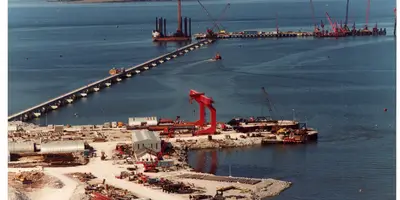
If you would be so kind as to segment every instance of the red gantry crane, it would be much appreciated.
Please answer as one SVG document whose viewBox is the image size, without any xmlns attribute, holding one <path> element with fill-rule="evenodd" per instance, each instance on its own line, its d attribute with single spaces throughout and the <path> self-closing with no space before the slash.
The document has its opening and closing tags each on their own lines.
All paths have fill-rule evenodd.
<svg viewBox="0 0 400 200">
<path fill-rule="evenodd" d="M 200 119 L 197 121 L 193 123 L 196 125 L 202 127 L 206 126 L 205 115 L 205 110 L 206 106 L 210 111 L 211 115 L 211 127 L 196 131 L 194 135 L 211 135 L 216 133 L 216 128 L 217 124 L 216 119 L 216 110 L 213 106 L 212 104 L 214 103 L 213 99 L 206 96 L 205 97 L 205 93 L 201 93 L 194 90 L 190 90 L 189 97 L 190 95 L 190 102 L 191 104 L 193 99 L 194 100 L 199 104 L 200 114 Z"/>
</svg>

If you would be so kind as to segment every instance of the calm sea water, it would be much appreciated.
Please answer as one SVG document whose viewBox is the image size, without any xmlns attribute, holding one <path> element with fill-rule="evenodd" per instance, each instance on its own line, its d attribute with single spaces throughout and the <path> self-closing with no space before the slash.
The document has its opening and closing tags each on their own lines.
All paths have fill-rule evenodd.
<svg viewBox="0 0 400 200">
<path fill-rule="evenodd" d="M 280 116 L 292 118 L 294 108 L 296 118 L 305 121 L 320 131 L 320 141 L 316 145 L 298 146 L 283 146 L 252 148 L 218 151 L 219 162 L 217 174 L 228 175 L 230 164 L 233 176 L 269 177 L 292 181 L 294 185 L 275 199 L 395 199 L 395 41 L 392 35 L 394 1 L 383 0 L 371 2 L 370 27 L 377 21 L 379 27 L 386 27 L 389 35 L 385 37 L 367 37 L 332 39 L 274 39 L 224 40 L 181 57 L 80 101 L 47 115 L 47 124 L 100 124 L 106 121 L 127 121 L 128 117 L 153 115 L 174 118 L 177 114 L 188 120 L 194 120 L 193 110 L 197 108 L 195 104 L 189 104 L 188 93 L 191 88 L 204 92 L 216 101 L 217 116 L 219 121 L 226 121 L 235 116 L 246 116 L 268 114 L 260 87 L 265 86 Z M 74 4 L 49 3 L 42 1 L 9 1 L 9 115 L 106 76 L 110 67 L 129 67 L 174 49 L 179 45 L 157 46 L 151 42 L 151 31 L 154 27 L 155 16 L 167 17 L 169 33 L 175 30 L 176 6 L 170 2 L 158 3 Z M 281 30 L 312 30 L 311 10 L 308 1 L 245 1 L 232 0 L 222 24 L 230 31 L 238 31 L 246 29 L 274 30 L 276 12 Z M 193 18 L 193 32 L 203 31 L 213 24 L 197 2 L 183 2 L 183 14 Z M 346 0 L 336 1 L 315 1 L 315 8 L 318 21 L 323 20 L 328 24 L 324 14 L 325 10 L 337 21 L 344 18 Z M 366 2 L 351 2 L 349 20 L 361 27 L 365 20 Z M 215 19 L 228 1 L 210 0 L 203 2 Z M 207 62 L 217 51 L 225 58 L 220 62 Z M 191 152 L 190 163 L 195 166 L 200 152 Z M 34 122 L 46 124 L 46 117 Z"/>
</svg>

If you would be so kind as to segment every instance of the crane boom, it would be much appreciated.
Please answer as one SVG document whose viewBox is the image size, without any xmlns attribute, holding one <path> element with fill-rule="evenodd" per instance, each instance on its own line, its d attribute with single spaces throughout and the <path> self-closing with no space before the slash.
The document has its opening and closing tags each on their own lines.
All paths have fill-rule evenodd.
<svg viewBox="0 0 400 200">
<path fill-rule="evenodd" d="M 330 17 L 328 13 L 326 11 L 326 15 L 330 24 L 333 31 L 333 32 L 337 32 L 335 25 L 333 24 Z"/>
<path fill-rule="evenodd" d="M 368 3 L 366 13 L 366 20 L 365 29 L 368 30 L 369 15 L 370 9 L 370 0 L 368 0 Z"/>
<path fill-rule="evenodd" d="M 225 7 L 221 13 L 219 17 L 215 22 L 213 27 L 210 29 L 213 30 L 213 28 L 218 26 L 218 25 L 217 23 L 222 20 L 225 15 L 226 12 L 229 7 L 230 9 L 230 3 L 228 3 Z M 224 27 L 223 27 L 220 23 L 220 26 L 224 29 L 226 28 Z"/>
<path fill-rule="evenodd" d="M 221 30 L 217 23 L 216 22 L 216 21 L 211 15 L 205 7 L 200 1 L 201 0 L 197 0 L 198 2 L 206 13 L 207 13 L 207 16 L 213 21 L 214 25 L 215 26 L 220 30 Z"/>
<path fill-rule="evenodd" d="M 275 115 L 275 112 L 274 112 L 272 104 L 269 98 L 269 96 L 264 87 L 261 88 L 263 93 L 264 93 L 266 100 L 268 108 L 269 111 L 272 119 L 274 119 Z"/>
<path fill-rule="evenodd" d="M 314 21 L 314 27 L 318 26 L 317 25 L 317 22 L 315 18 L 315 12 L 312 0 L 310 0 L 310 5 L 312 13 L 313 23 Z"/>
<path fill-rule="evenodd" d="M 348 14 L 349 4 L 349 0 L 347 0 L 346 8 L 346 12 L 345 21 L 344 23 L 347 28 L 348 22 Z"/>
</svg>

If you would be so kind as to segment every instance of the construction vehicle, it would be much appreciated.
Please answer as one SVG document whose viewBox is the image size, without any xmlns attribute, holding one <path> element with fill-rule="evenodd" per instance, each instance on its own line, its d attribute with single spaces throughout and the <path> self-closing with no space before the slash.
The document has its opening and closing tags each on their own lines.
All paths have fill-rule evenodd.
<svg viewBox="0 0 400 200">
<path fill-rule="evenodd" d="M 115 67 L 111 69 L 110 68 L 109 73 L 110 75 L 114 75 L 125 72 L 125 69 L 124 68 L 118 69 L 116 69 Z"/>
<path fill-rule="evenodd" d="M 213 199 L 214 200 L 224 200 L 225 198 L 223 196 L 223 191 L 221 190 L 217 190 L 215 195 Z"/>
</svg>

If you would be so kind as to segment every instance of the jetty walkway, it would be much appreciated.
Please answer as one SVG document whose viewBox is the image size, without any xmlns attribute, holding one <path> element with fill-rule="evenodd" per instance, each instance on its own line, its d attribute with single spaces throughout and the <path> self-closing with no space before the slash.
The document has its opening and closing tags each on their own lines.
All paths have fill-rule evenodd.
<svg viewBox="0 0 400 200">
<path fill-rule="evenodd" d="M 215 41 L 208 39 L 204 39 L 188 45 L 150 60 L 127 69 L 119 73 L 107 77 L 67 93 L 61 95 L 52 99 L 27 109 L 20 112 L 14 114 L 8 117 L 8 121 L 28 121 L 34 118 L 38 118 L 43 114 L 59 108 L 64 105 L 73 103 L 74 101 L 78 99 L 87 97 L 90 93 L 95 92 L 99 92 L 102 88 L 106 87 L 110 87 L 113 83 L 122 81 L 123 79 L 132 77 L 133 75 L 138 74 L 144 71 L 168 61 L 176 58 L 192 51 L 206 45 L 213 43 Z"/>
</svg>

